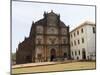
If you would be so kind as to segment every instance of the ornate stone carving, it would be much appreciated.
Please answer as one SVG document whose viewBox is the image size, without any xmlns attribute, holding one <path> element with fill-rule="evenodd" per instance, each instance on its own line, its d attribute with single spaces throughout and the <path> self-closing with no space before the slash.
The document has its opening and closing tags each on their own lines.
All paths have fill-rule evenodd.
<svg viewBox="0 0 100 75">
<path fill-rule="evenodd" d="M 33 21 L 31 28 L 29 37 L 25 38 L 25 40 L 21 42 L 18 46 L 18 49 L 16 55 L 16 63 L 19 64 L 27 63 L 36 62 L 54 61 L 56 60 L 56 61 L 60 59 L 59 57 L 63 57 L 62 58 L 66 55 L 66 58 L 69 58 L 70 56 L 69 40 L 68 42 L 69 38 L 69 27 L 65 25 L 61 20 L 60 22 L 60 15 L 58 14 L 59 15 L 55 14 L 52 10 L 50 13 L 45 12 L 44 14 L 44 18 L 39 20 L 40 21 L 38 21 L 34 23 Z M 62 35 L 63 34 L 65 35 Z"/>
</svg>

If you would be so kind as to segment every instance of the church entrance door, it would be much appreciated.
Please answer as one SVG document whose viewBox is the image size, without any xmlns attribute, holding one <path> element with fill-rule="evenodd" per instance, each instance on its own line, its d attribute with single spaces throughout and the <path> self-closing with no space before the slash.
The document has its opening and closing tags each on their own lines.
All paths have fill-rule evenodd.
<svg viewBox="0 0 100 75">
<path fill-rule="evenodd" d="M 50 61 L 54 61 L 56 58 L 56 53 L 55 49 L 51 49 L 51 54 Z"/>
</svg>

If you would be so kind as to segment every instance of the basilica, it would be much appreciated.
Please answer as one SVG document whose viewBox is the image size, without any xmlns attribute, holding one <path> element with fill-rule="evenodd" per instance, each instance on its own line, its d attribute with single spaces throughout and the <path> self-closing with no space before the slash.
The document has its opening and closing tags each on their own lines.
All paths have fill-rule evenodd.
<svg viewBox="0 0 100 75">
<path fill-rule="evenodd" d="M 49 12 L 44 12 L 43 16 L 44 17 L 36 22 L 33 22 L 31 26 L 30 33 L 28 37 L 25 37 L 24 41 L 20 42 L 16 51 L 16 64 L 32 63 L 37 62 L 46 62 L 50 61 L 48 62 L 57 61 L 63 61 L 64 59 L 69 60 L 71 56 L 70 55 L 70 41 L 69 26 L 64 24 L 61 20 L 60 18 L 60 14 L 54 13 L 53 11 Z"/>
</svg>

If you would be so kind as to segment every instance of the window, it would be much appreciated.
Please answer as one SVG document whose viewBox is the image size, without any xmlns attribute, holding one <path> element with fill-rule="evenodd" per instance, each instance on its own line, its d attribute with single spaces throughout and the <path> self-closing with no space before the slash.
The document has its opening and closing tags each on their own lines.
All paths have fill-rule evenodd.
<svg viewBox="0 0 100 75">
<path fill-rule="evenodd" d="M 83 27 L 81 30 L 82 34 L 83 32 Z"/>
<path fill-rule="evenodd" d="M 73 42 L 71 42 L 71 43 L 73 47 Z"/>
<path fill-rule="evenodd" d="M 78 44 L 80 44 L 80 41 L 78 39 Z"/>
<path fill-rule="evenodd" d="M 74 37 L 72 35 L 71 33 L 71 37 Z"/>
<path fill-rule="evenodd" d="M 74 45 L 76 45 L 76 41 L 74 39 Z"/>
<path fill-rule="evenodd" d="M 37 30 L 36 28 L 37 33 L 43 33 L 43 27 L 39 26 L 37 26 Z"/>
<path fill-rule="evenodd" d="M 84 43 L 84 38 L 82 38 L 82 43 Z"/>
<path fill-rule="evenodd" d="M 41 39 L 39 38 L 37 40 L 39 45 L 40 43 L 41 45 Z"/>
<path fill-rule="evenodd" d="M 72 57 L 73 55 L 73 50 L 72 52 Z"/>
<path fill-rule="evenodd" d="M 52 31 L 54 31 L 53 27 L 51 30 Z"/>
<path fill-rule="evenodd" d="M 79 59 L 78 55 L 77 57 L 77 61 Z"/>
<path fill-rule="evenodd" d="M 77 35 L 79 35 L 79 31 L 77 31 Z"/>
<path fill-rule="evenodd" d="M 66 39 L 63 39 L 63 43 L 66 44 Z"/>
<path fill-rule="evenodd" d="M 51 43 L 54 44 L 54 41 L 52 39 Z"/>
<path fill-rule="evenodd" d="M 71 33 L 71 37 L 72 39 L 72 35 Z"/>
<path fill-rule="evenodd" d="M 76 57 L 77 53 L 75 50 L 75 55 Z"/>
<path fill-rule="evenodd" d="M 67 57 L 67 53 L 64 53 L 64 58 L 66 58 Z"/>
<path fill-rule="evenodd" d="M 38 61 L 41 62 L 42 60 L 42 54 L 37 54 Z"/>
<path fill-rule="evenodd" d="M 75 36 L 75 31 L 74 33 L 74 38 Z"/>
<path fill-rule="evenodd" d="M 80 49 L 78 52 L 80 56 Z"/>
<path fill-rule="evenodd" d="M 94 26 L 93 29 L 93 33 L 97 32 L 96 31 Z"/>
</svg>

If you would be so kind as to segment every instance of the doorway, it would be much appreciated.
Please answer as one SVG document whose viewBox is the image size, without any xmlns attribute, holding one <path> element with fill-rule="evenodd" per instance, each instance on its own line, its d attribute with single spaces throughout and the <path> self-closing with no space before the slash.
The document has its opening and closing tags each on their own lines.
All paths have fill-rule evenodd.
<svg viewBox="0 0 100 75">
<path fill-rule="evenodd" d="M 26 57 L 26 61 L 25 59 L 26 63 L 31 63 L 32 62 L 32 58 L 31 55 L 27 55 Z"/>
<path fill-rule="evenodd" d="M 82 59 L 85 60 L 86 60 L 86 53 L 84 48 L 83 47 L 82 54 Z"/>
<path fill-rule="evenodd" d="M 56 50 L 55 49 L 51 49 L 51 50 L 50 54 L 51 52 L 50 61 L 54 61 L 56 58 Z"/>
</svg>

